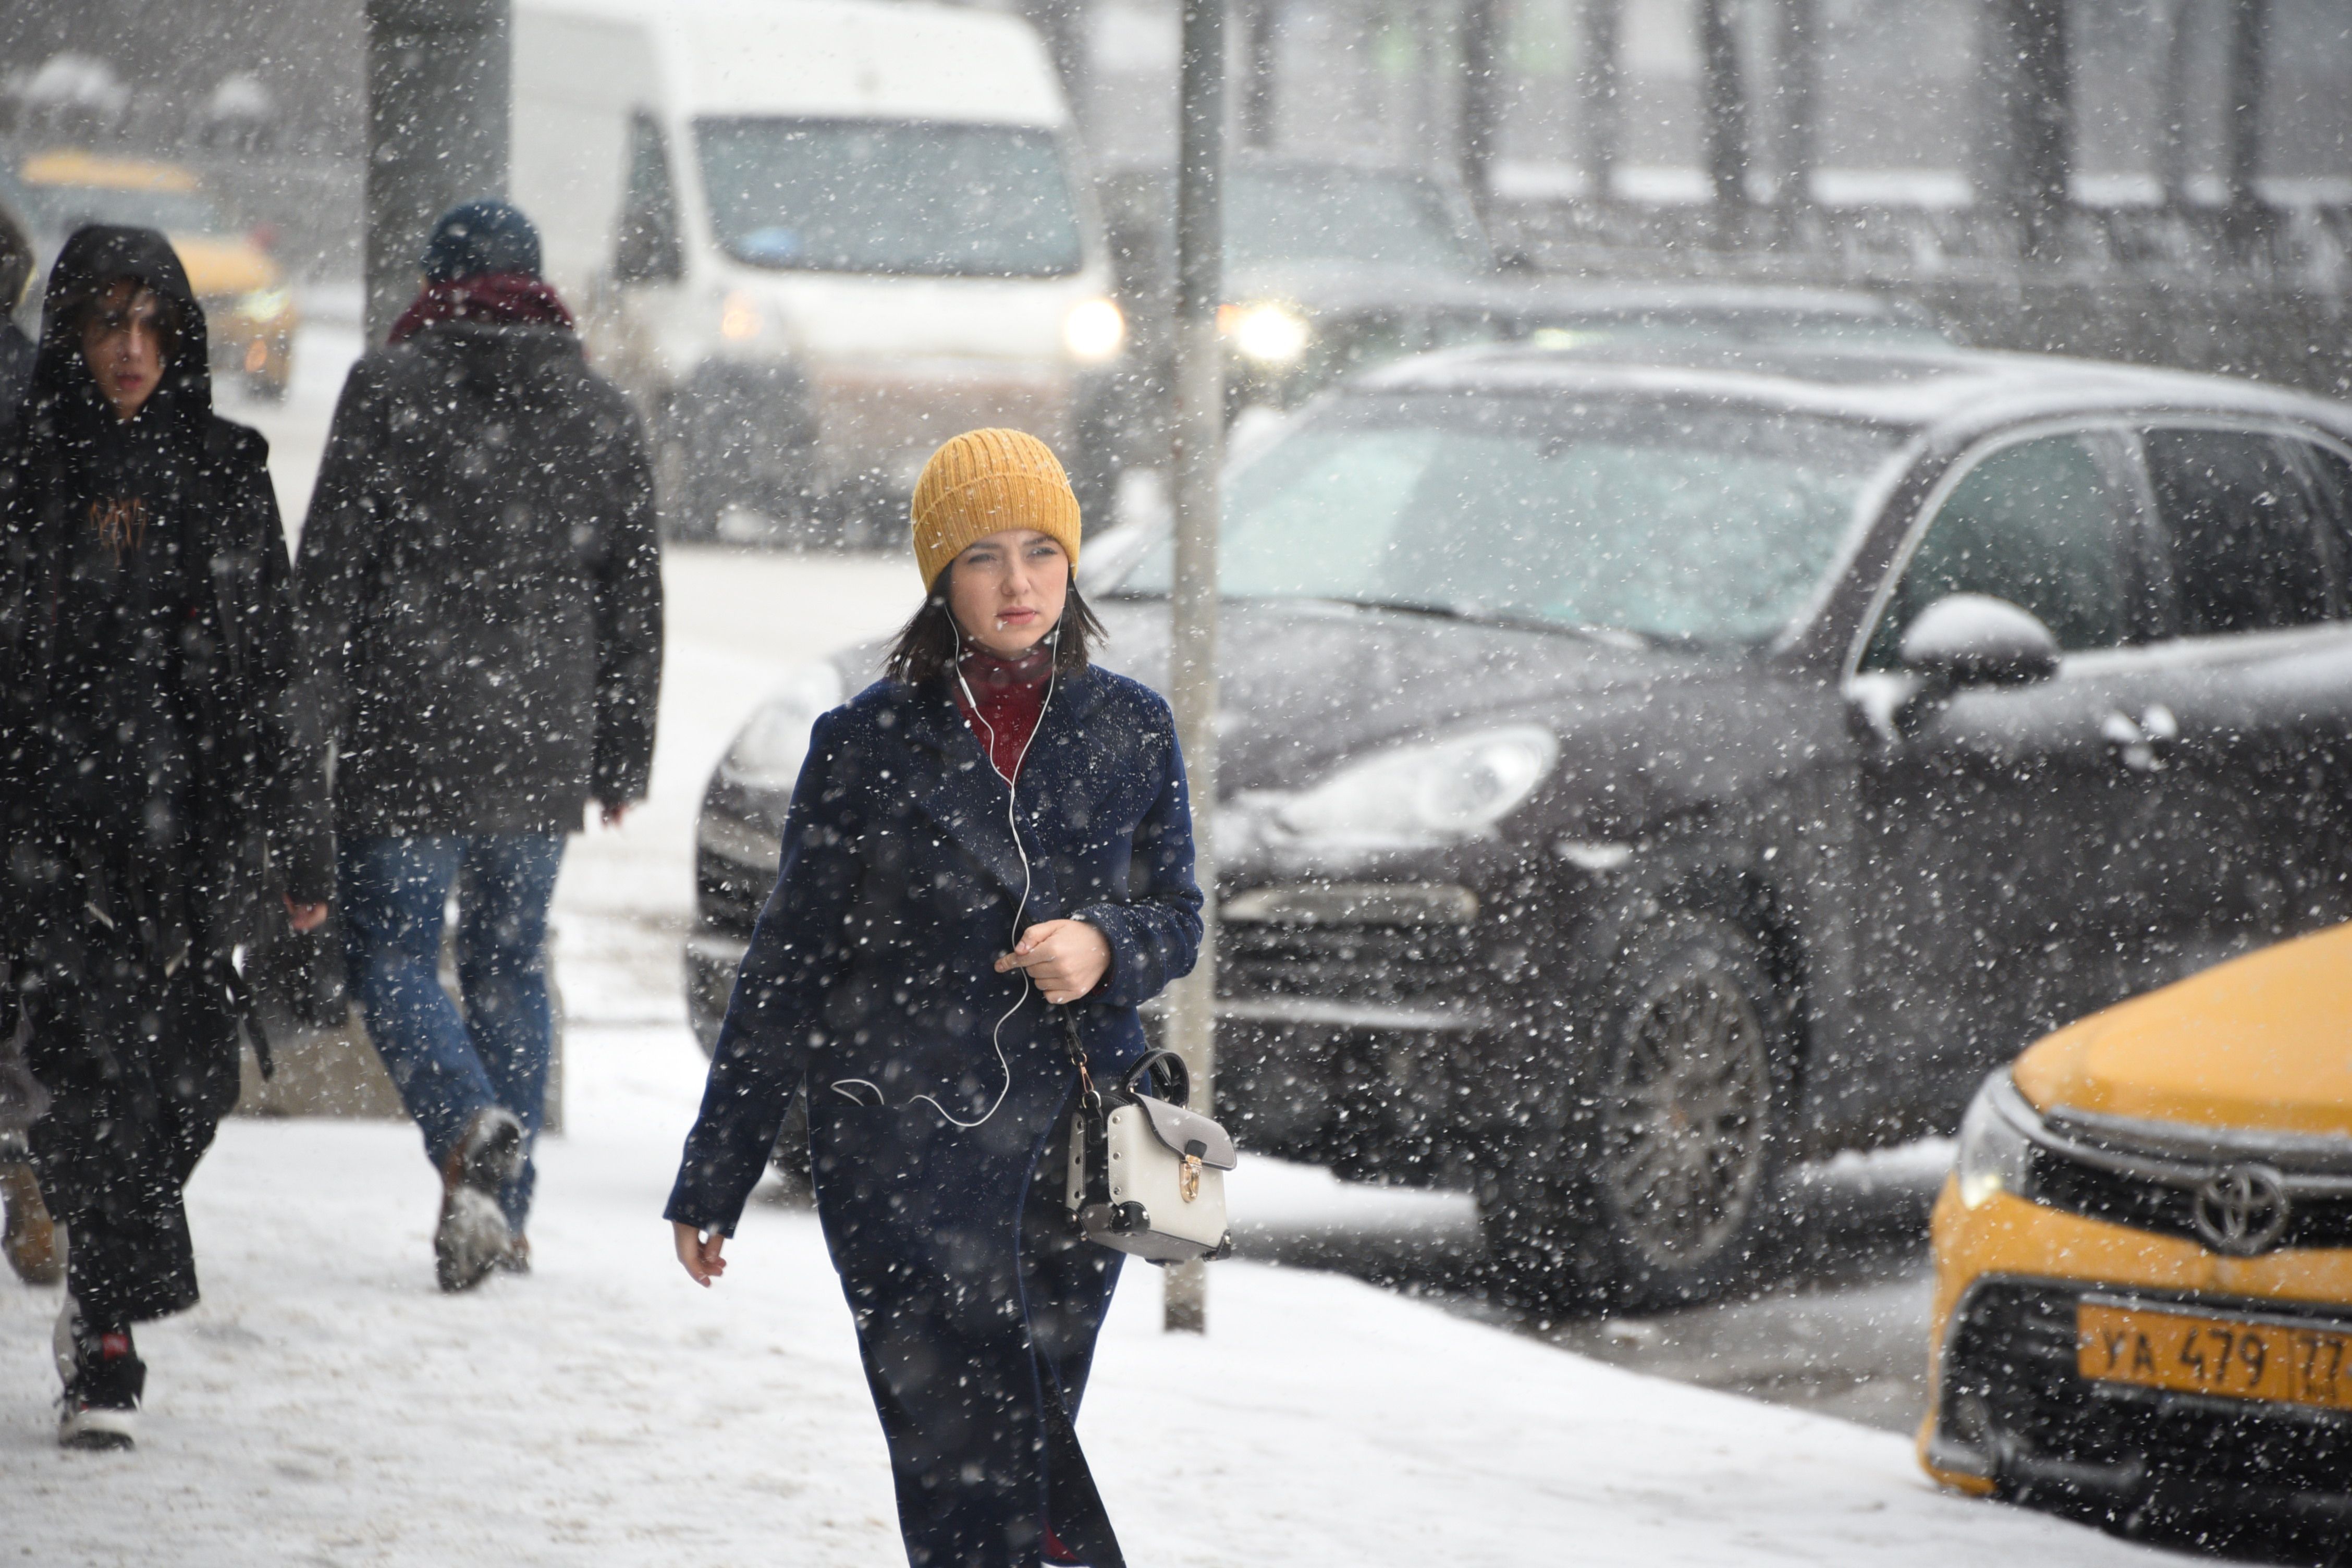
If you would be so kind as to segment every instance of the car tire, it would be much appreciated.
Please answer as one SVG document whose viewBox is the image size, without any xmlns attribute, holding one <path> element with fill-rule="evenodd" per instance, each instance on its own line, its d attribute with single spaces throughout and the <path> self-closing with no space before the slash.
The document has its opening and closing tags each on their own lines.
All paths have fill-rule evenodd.
<svg viewBox="0 0 2352 1568">
<path fill-rule="evenodd" d="M 1482 1219 L 1494 1264 L 1513 1292 L 1550 1305 L 1618 1310 L 1660 1308 L 1717 1298 L 1756 1272 L 1777 1239 L 1779 1177 L 1785 1159 L 1796 1056 L 1794 1010 L 1774 980 L 1764 942 L 1739 923 L 1710 913 L 1672 912 L 1630 941 L 1590 1014 L 1596 1025 L 1573 1068 L 1554 1077 L 1499 1147 L 1480 1188 Z"/>
</svg>

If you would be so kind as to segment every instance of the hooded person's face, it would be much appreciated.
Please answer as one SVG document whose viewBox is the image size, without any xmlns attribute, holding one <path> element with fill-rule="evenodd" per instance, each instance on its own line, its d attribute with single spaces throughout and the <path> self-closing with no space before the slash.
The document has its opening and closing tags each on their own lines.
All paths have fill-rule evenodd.
<svg viewBox="0 0 2352 1568">
<path fill-rule="evenodd" d="M 89 369 L 119 419 L 128 422 L 140 412 L 161 381 L 167 357 L 163 303 L 152 291 L 134 279 L 119 279 L 110 282 L 89 305 L 82 328 L 82 353 Z"/>
</svg>

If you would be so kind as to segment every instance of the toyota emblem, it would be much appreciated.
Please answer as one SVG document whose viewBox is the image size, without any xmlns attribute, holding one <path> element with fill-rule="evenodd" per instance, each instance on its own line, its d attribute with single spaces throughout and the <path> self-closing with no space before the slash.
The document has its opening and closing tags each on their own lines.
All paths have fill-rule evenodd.
<svg viewBox="0 0 2352 1568">
<path fill-rule="evenodd" d="M 2233 1164 L 2216 1173 L 2196 1189 L 2192 1216 L 2196 1229 L 2204 1239 L 2220 1251 L 2243 1256 L 2258 1254 L 2274 1244 L 2287 1226 L 2291 1206 L 2282 1176 L 2273 1169 L 2259 1164 Z"/>
</svg>

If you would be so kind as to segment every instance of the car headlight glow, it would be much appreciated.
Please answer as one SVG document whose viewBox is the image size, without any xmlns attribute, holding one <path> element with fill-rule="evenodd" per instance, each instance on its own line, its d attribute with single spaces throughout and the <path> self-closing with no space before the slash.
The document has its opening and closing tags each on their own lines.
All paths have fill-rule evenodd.
<svg viewBox="0 0 2352 1568">
<path fill-rule="evenodd" d="M 1958 1194 L 1964 1205 L 1974 1209 L 2000 1193 L 2030 1197 L 2031 1152 L 2041 1120 L 2016 1087 L 2010 1072 L 2005 1068 L 1987 1080 L 1971 1102 L 1964 1117 L 1958 1140 L 1956 1172 Z"/>
<path fill-rule="evenodd" d="M 1318 785 L 1283 800 L 1273 809 L 1274 823 L 1282 833 L 1297 838 L 1378 847 L 1417 847 L 1446 844 L 1479 836 L 1524 802 L 1557 764 L 1559 745 L 1551 731 L 1536 725 L 1513 725 L 1396 748 L 1346 764 Z"/>
<path fill-rule="evenodd" d="M 238 300 L 238 311 L 249 320 L 258 323 L 272 322 L 287 315 L 293 308 L 293 296 L 290 288 L 279 286 L 248 291 Z"/>
<path fill-rule="evenodd" d="M 1219 312 L 1219 328 L 1244 358 L 1261 364 L 1278 365 L 1294 362 L 1305 353 L 1311 337 L 1311 325 L 1304 315 L 1289 306 L 1270 302 L 1251 305 L 1223 307 Z"/>
<path fill-rule="evenodd" d="M 1106 297 L 1086 299 L 1072 307 L 1065 318 L 1063 331 L 1065 346 L 1073 358 L 1084 363 L 1101 363 L 1116 356 L 1126 340 L 1126 322 L 1118 304 Z"/>
<path fill-rule="evenodd" d="M 844 682 L 831 662 L 819 662 L 794 670 L 773 696 L 751 715 L 721 763 L 721 773 L 732 782 L 756 792 L 782 795 L 793 790 L 807 754 L 814 721 L 845 699 Z"/>
</svg>

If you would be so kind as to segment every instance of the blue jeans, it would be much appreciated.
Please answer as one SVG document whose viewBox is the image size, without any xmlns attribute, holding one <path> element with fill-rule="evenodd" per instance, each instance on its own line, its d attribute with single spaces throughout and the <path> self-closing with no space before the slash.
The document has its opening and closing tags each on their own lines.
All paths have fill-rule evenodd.
<svg viewBox="0 0 2352 1568">
<path fill-rule="evenodd" d="M 564 845 L 559 834 L 507 834 L 459 837 L 361 837 L 343 840 L 339 856 L 348 968 L 372 1040 L 422 1135 L 436 1171 L 443 1168 L 478 1115 L 495 1104 L 514 1112 L 527 1131 L 523 1173 L 499 1197 L 510 1227 L 522 1234 L 536 1172 L 529 1153 L 541 1123 L 553 1035 L 544 952 L 547 917 Z M 454 882 L 460 905 L 455 952 L 463 1015 L 437 978 L 446 903 Z"/>
</svg>

